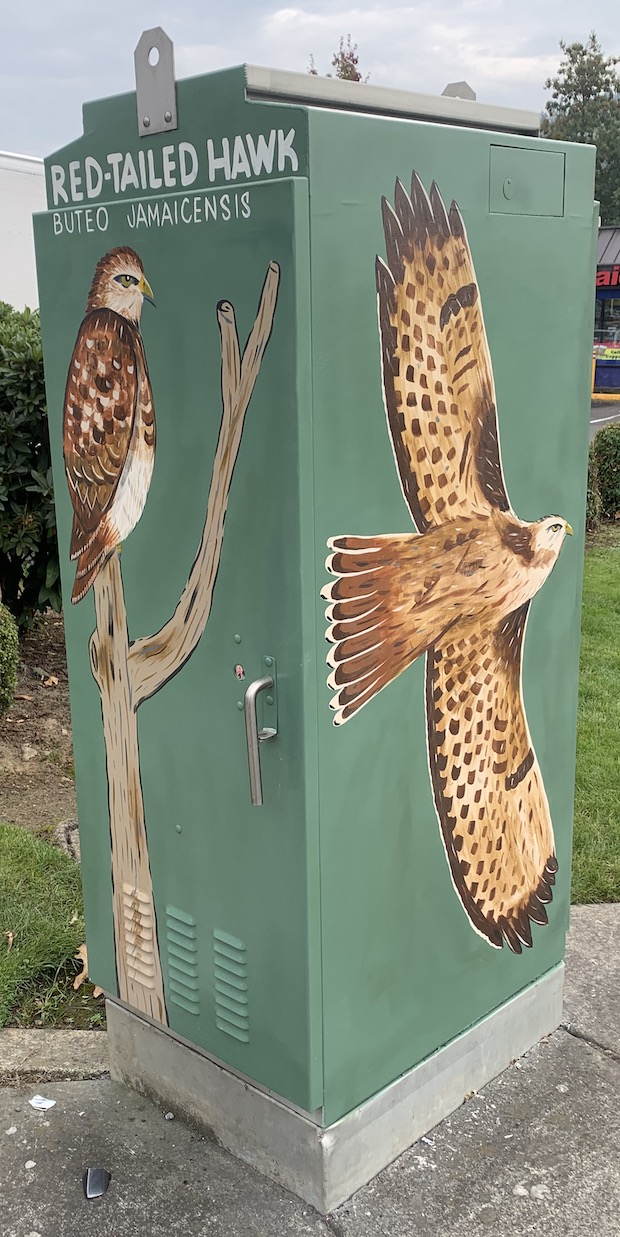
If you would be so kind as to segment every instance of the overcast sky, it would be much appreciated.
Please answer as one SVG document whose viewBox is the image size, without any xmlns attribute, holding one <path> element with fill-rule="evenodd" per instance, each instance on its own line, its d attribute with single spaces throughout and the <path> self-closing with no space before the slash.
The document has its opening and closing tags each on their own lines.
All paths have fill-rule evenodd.
<svg viewBox="0 0 620 1237">
<path fill-rule="evenodd" d="M 589 0 L 408 0 L 302 0 L 289 6 L 262 0 L 209 3 L 202 0 L 107 0 L 100 6 L 70 0 L 4 0 L 0 5 L 0 150 L 40 155 L 49 153 L 81 134 L 81 102 L 133 89 L 133 51 L 142 30 L 161 24 L 174 41 L 177 78 L 245 62 L 305 72 L 312 52 L 319 72 L 326 73 L 340 36 L 350 33 L 359 48 L 360 66 L 374 84 L 440 94 L 448 81 L 466 79 L 483 101 L 540 109 L 545 101 L 544 80 L 558 67 L 560 39 L 585 41 L 594 23 L 606 54 L 620 54 L 620 5 L 611 1 L 598 11 Z"/>
</svg>

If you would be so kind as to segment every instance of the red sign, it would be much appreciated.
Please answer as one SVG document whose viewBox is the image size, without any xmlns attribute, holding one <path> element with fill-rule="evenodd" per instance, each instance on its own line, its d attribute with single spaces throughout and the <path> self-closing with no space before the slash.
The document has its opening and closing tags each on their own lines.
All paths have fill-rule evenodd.
<svg viewBox="0 0 620 1237">
<path fill-rule="evenodd" d="M 601 266 L 597 267 L 596 282 L 596 287 L 614 287 L 618 286 L 620 279 L 620 265 L 615 265 L 607 267 Z"/>
</svg>

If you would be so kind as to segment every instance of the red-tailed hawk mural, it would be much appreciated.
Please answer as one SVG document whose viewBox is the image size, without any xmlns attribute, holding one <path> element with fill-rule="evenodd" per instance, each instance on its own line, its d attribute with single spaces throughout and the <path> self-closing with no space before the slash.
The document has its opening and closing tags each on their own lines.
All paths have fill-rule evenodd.
<svg viewBox="0 0 620 1237">
<path fill-rule="evenodd" d="M 401 487 L 418 532 L 371 537 L 339 536 L 330 539 L 327 566 L 336 578 L 326 589 L 330 676 L 336 725 L 346 722 L 422 654 L 426 653 L 426 712 L 430 772 L 437 812 L 454 885 L 473 927 L 494 946 L 508 945 L 516 953 L 533 944 L 530 921 L 545 925 L 557 868 L 552 825 L 544 784 L 527 725 L 521 684 L 522 650 L 529 605 L 555 565 L 570 524 L 556 514 L 528 524 L 516 516 L 507 497 L 501 462 L 492 369 L 477 283 L 463 220 L 455 202 L 447 212 L 435 183 L 428 194 L 414 172 L 410 195 L 398 180 L 393 205 L 382 199 L 387 262 L 377 256 L 376 271 L 385 409 Z"/>
<path fill-rule="evenodd" d="M 140 326 L 143 301 L 154 299 L 139 256 L 129 247 L 111 250 L 98 262 L 69 367 L 65 394 L 63 432 L 65 468 L 74 513 L 70 551 L 71 559 L 76 561 L 76 576 L 71 599 L 75 604 L 84 597 L 109 555 L 130 534 L 142 514 L 151 480 L 155 453 L 155 419 L 152 395 Z"/>
</svg>

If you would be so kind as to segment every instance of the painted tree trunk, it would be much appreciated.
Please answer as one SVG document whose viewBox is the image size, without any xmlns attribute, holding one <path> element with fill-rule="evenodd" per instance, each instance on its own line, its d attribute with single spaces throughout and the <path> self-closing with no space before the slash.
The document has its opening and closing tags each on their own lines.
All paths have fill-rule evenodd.
<svg viewBox="0 0 620 1237">
<path fill-rule="evenodd" d="M 134 1008 L 163 1024 L 166 1016 L 144 813 L 139 757 L 137 713 L 133 705 L 129 667 L 129 643 L 119 554 L 115 551 L 97 578 L 94 588 L 97 627 L 90 644 L 92 671 L 100 689 L 106 756 L 111 839 L 115 948 L 119 996 Z"/>
<path fill-rule="evenodd" d="M 222 301 L 217 310 L 222 349 L 222 418 L 207 502 L 206 519 L 200 546 L 185 589 L 170 620 L 155 635 L 129 643 L 119 551 L 113 553 L 94 582 L 96 629 L 90 641 L 91 668 L 100 691 L 106 754 L 111 841 L 115 945 L 119 998 L 140 1012 L 166 1025 L 167 1018 L 141 781 L 137 710 L 141 704 L 159 690 L 181 669 L 196 647 L 208 622 L 223 542 L 226 509 L 245 416 L 271 332 L 279 282 L 279 267 L 271 262 L 264 284 L 255 321 L 241 358 L 233 305 Z"/>
</svg>

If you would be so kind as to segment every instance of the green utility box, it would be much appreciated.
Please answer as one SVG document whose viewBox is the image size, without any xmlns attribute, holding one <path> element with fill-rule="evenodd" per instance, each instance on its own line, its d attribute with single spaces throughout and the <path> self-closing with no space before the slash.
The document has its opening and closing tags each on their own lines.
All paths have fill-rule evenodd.
<svg viewBox="0 0 620 1237">
<path fill-rule="evenodd" d="M 596 223 L 593 149 L 538 139 L 531 114 L 245 67 L 173 83 L 170 44 L 155 30 L 138 46 L 136 93 L 85 105 L 84 135 L 46 160 L 48 211 L 36 217 L 36 242 L 68 653 L 90 977 L 107 992 L 114 1072 L 209 1125 L 225 1144 L 326 1211 L 560 1021 L 563 954 L 568 919 Z M 156 70 L 146 60 L 151 44 L 161 51 Z"/>
</svg>

